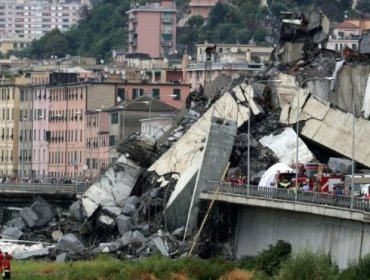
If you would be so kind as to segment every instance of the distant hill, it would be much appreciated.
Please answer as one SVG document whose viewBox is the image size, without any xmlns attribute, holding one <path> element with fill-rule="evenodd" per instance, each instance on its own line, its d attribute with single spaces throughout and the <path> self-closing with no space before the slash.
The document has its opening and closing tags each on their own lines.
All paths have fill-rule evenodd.
<svg viewBox="0 0 370 280">
<path fill-rule="evenodd" d="M 190 17 L 185 25 L 178 28 L 177 35 L 178 44 L 180 53 L 185 49 L 191 54 L 194 49 L 194 45 L 205 41 L 223 43 L 246 43 L 253 41 L 263 45 L 273 44 L 273 37 L 278 35 L 280 20 L 280 12 L 293 9 L 320 9 L 333 21 L 341 21 L 345 15 L 350 16 L 355 14 L 351 8 L 352 0 L 339 0 L 333 1 L 311 0 L 267 0 L 269 7 L 262 7 L 259 0 L 230 0 L 229 4 L 219 3 L 213 8 L 207 21 L 201 17 Z M 130 9 L 131 0 L 91 0 L 93 7 L 92 11 L 80 23 L 64 34 L 53 31 L 47 34 L 39 40 L 32 43 L 31 47 L 22 52 L 12 52 L 17 55 L 30 57 L 41 58 L 51 55 L 62 56 L 66 54 L 96 57 L 99 60 L 111 61 L 113 49 L 125 49 L 127 45 L 127 18 L 126 11 Z M 188 0 L 178 0 L 176 4 L 179 11 L 178 20 L 188 16 L 189 12 Z M 58 44 L 49 42 L 57 40 Z M 146 3 L 137 1 L 141 4 Z"/>
</svg>

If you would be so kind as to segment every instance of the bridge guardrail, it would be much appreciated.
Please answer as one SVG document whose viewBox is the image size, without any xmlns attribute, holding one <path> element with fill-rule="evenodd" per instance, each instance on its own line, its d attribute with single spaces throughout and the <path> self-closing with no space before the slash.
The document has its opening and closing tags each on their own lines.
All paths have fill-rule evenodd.
<svg viewBox="0 0 370 280">
<path fill-rule="evenodd" d="M 89 186 L 88 184 L 66 184 L 60 185 L 56 184 L 24 183 L 18 183 L 12 184 L 6 183 L 4 184 L 0 184 L 0 193 L 11 192 L 17 192 L 40 193 L 48 193 L 79 194 L 85 192 Z"/>
<path fill-rule="evenodd" d="M 209 181 L 211 182 L 207 182 L 206 188 L 202 191 L 209 192 L 214 192 L 218 190 L 219 193 L 225 193 L 246 196 L 258 197 L 267 199 L 282 200 L 286 201 L 307 203 L 311 204 L 326 205 L 342 208 L 351 208 L 351 199 L 353 204 L 353 210 L 370 211 L 370 203 L 368 199 L 366 199 L 355 197 L 352 199 L 351 196 L 343 195 L 338 195 L 330 193 L 315 192 L 311 191 L 306 192 L 299 190 L 275 188 L 269 187 L 249 186 L 249 191 L 247 185 L 238 185 L 226 182 Z"/>
</svg>

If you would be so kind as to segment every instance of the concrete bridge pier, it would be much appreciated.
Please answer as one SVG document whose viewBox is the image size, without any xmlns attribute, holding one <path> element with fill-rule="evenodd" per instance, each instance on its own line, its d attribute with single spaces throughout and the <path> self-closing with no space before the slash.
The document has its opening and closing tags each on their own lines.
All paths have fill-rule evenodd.
<svg viewBox="0 0 370 280">
<path fill-rule="evenodd" d="M 293 251 L 298 251 L 309 247 L 313 252 L 323 251 L 330 254 L 332 260 L 336 262 L 340 268 L 346 268 L 351 261 L 356 261 L 361 257 L 370 253 L 370 224 L 359 221 L 317 215 L 283 210 L 279 209 L 263 208 L 248 206 L 239 206 L 238 213 L 238 220 L 235 230 L 235 257 L 241 257 L 247 255 L 256 255 L 261 251 L 265 249 L 271 244 L 275 244 L 279 240 L 283 240 L 290 243 L 293 247 Z"/>
</svg>

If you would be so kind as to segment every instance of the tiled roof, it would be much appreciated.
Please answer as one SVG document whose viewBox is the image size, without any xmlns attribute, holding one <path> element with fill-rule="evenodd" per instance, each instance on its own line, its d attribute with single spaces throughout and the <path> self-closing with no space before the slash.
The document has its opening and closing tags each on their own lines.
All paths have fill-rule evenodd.
<svg viewBox="0 0 370 280">
<path fill-rule="evenodd" d="M 337 30 L 339 28 L 348 28 L 359 29 L 360 27 L 360 26 L 350 22 L 346 21 L 340 23 L 336 26 Z"/>
</svg>

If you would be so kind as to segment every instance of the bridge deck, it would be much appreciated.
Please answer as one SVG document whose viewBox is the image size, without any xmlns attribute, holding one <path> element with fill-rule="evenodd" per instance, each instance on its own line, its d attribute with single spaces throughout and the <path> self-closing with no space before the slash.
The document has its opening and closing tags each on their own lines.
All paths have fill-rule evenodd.
<svg viewBox="0 0 370 280">
<path fill-rule="evenodd" d="M 289 211 L 293 211 L 333 217 L 344 219 L 348 219 L 370 223 L 370 205 L 368 200 L 360 199 L 342 195 L 334 195 L 325 193 L 309 192 L 305 192 L 267 187 L 248 186 L 236 186 L 228 183 L 216 182 L 210 182 L 205 190 L 201 191 L 200 198 L 203 199 L 221 201 L 230 203 L 260 207 L 280 209 Z"/>
</svg>

